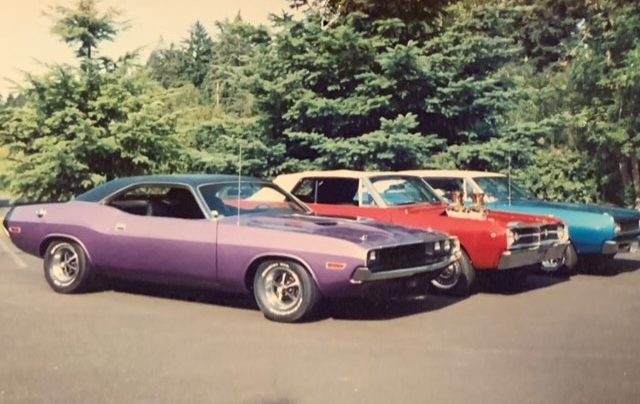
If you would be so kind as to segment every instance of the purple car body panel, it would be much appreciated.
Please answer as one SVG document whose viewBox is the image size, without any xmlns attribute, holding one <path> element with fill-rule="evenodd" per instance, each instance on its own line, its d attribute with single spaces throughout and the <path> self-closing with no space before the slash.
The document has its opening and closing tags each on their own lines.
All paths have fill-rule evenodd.
<svg viewBox="0 0 640 404">
<path fill-rule="evenodd" d="M 264 258 L 291 259 L 298 261 L 309 270 L 323 295 L 332 296 L 348 294 L 359 286 L 350 280 L 355 270 L 366 265 L 369 250 L 410 244 L 436 242 L 446 239 L 446 235 L 404 228 L 367 220 L 331 218 L 303 214 L 259 213 L 215 218 L 193 219 L 134 215 L 101 203 L 77 200 L 63 203 L 39 204 L 15 207 L 8 215 L 5 226 L 21 229 L 9 236 L 18 248 L 32 255 L 42 256 L 49 241 L 55 238 L 68 238 L 76 241 L 84 248 L 91 263 L 96 270 L 106 274 L 160 279 L 166 277 L 189 283 L 201 284 L 234 291 L 247 292 L 252 282 L 249 271 L 257 261 Z M 329 263 L 345 264 L 342 270 L 329 269 Z M 194 195 L 199 195 L 193 186 Z"/>
</svg>

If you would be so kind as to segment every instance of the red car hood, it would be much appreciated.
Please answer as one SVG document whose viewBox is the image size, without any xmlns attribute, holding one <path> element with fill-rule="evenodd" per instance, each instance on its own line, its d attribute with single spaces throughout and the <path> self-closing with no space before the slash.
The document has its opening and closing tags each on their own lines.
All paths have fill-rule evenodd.
<svg viewBox="0 0 640 404">
<path fill-rule="evenodd" d="M 529 224 L 558 224 L 563 222 L 553 216 L 532 215 L 499 211 L 488 210 L 488 212 L 486 220 L 502 224 L 506 226 L 512 223 L 517 222 Z M 446 216 L 447 208 L 448 206 L 444 204 L 434 205 L 428 205 L 416 205 L 404 207 L 398 207 L 398 209 L 404 209 L 407 214 L 424 215 L 437 215 Z M 482 221 L 470 214 L 468 218 L 463 217 L 456 217 L 456 219 Z"/>
</svg>

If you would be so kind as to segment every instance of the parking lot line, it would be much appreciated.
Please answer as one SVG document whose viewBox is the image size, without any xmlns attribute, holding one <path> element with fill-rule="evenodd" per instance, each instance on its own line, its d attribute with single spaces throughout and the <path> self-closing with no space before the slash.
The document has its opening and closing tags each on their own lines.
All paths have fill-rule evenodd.
<svg viewBox="0 0 640 404">
<path fill-rule="evenodd" d="M 13 248 L 6 243 L 4 239 L 4 236 L 0 236 L 0 246 L 12 259 L 16 264 L 18 267 L 23 268 L 27 268 L 27 264 L 23 261 L 13 249 Z"/>
</svg>

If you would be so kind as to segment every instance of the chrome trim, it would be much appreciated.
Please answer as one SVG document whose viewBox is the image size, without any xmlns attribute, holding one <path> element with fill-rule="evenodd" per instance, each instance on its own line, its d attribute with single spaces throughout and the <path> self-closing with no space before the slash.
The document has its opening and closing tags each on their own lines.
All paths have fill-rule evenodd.
<svg viewBox="0 0 640 404">
<path fill-rule="evenodd" d="M 640 228 L 639 230 L 622 232 L 615 233 L 615 238 L 618 238 L 630 236 L 636 236 L 640 235 Z"/>
<path fill-rule="evenodd" d="M 550 246 L 544 244 L 532 249 L 524 249 L 508 250 L 502 253 L 497 268 L 499 270 L 506 270 L 539 264 L 545 261 L 557 259 L 561 259 L 564 255 L 566 249 L 570 243 L 568 242 L 555 242 Z"/>
<path fill-rule="evenodd" d="M 419 274 L 431 272 L 446 268 L 449 265 L 457 261 L 462 254 L 458 251 L 450 256 L 448 260 L 428 265 L 406 268 L 377 272 L 372 272 L 366 267 L 360 267 L 355 270 L 350 281 L 353 284 L 361 284 L 364 282 L 393 279 L 408 277 Z"/>
<path fill-rule="evenodd" d="M 91 254 L 84 243 L 78 238 L 74 236 L 64 233 L 49 233 L 41 239 L 38 245 L 38 249 L 40 249 L 45 241 L 50 239 L 59 238 L 64 238 L 69 239 L 77 243 L 83 250 L 87 259 L 90 263 L 94 263 L 91 257 Z"/>
<path fill-rule="evenodd" d="M 602 254 L 605 255 L 614 255 L 619 252 L 618 251 L 618 243 L 615 241 L 605 241 L 602 248 Z"/>
<path fill-rule="evenodd" d="M 552 245 L 556 243 L 564 243 L 559 237 L 558 227 L 562 225 L 567 233 L 568 229 L 567 226 L 562 224 L 543 224 L 537 225 L 525 224 L 518 224 L 514 225 L 510 225 L 508 230 L 521 237 L 534 237 L 539 241 L 526 244 L 518 244 L 514 243 L 508 247 L 508 251 L 515 251 L 533 249 L 540 248 L 538 247 Z M 548 239 L 544 241 L 541 240 L 542 227 L 546 226 L 555 226 L 555 230 L 547 230 L 547 235 L 555 234 L 556 238 L 554 239 Z M 516 229 L 529 230 L 537 230 L 524 234 L 520 234 L 516 233 Z"/>
</svg>

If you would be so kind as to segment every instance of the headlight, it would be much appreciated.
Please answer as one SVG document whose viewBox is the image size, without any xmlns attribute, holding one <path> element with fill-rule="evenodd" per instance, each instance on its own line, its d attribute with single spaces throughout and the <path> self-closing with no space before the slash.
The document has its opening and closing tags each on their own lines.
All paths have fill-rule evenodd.
<svg viewBox="0 0 640 404">
<path fill-rule="evenodd" d="M 455 236 L 450 239 L 450 242 L 452 253 L 456 254 L 457 253 L 461 250 L 460 245 L 459 239 Z"/>
<path fill-rule="evenodd" d="M 434 253 L 436 253 L 436 254 L 440 252 L 442 248 L 442 246 L 440 242 L 435 242 L 433 248 L 434 246 Z"/>
<path fill-rule="evenodd" d="M 451 241 L 448 239 L 443 242 L 443 248 L 444 252 L 449 253 L 451 249 Z"/>
<path fill-rule="evenodd" d="M 621 227 L 619 223 L 615 223 L 615 227 L 614 227 L 616 235 L 617 234 L 621 232 Z"/>
<path fill-rule="evenodd" d="M 510 247 L 514 244 L 517 239 L 517 235 L 510 229 L 508 229 L 506 233 L 507 243 L 507 249 L 512 248 Z"/>
<path fill-rule="evenodd" d="M 569 231 L 568 227 L 563 225 L 559 225 L 558 228 L 557 233 L 558 231 L 558 239 L 563 242 L 565 242 L 569 240 Z"/>
<path fill-rule="evenodd" d="M 370 267 L 375 264 L 375 263 L 377 259 L 377 254 L 375 250 L 372 250 L 371 252 L 370 250 L 367 256 L 367 266 Z"/>
</svg>

